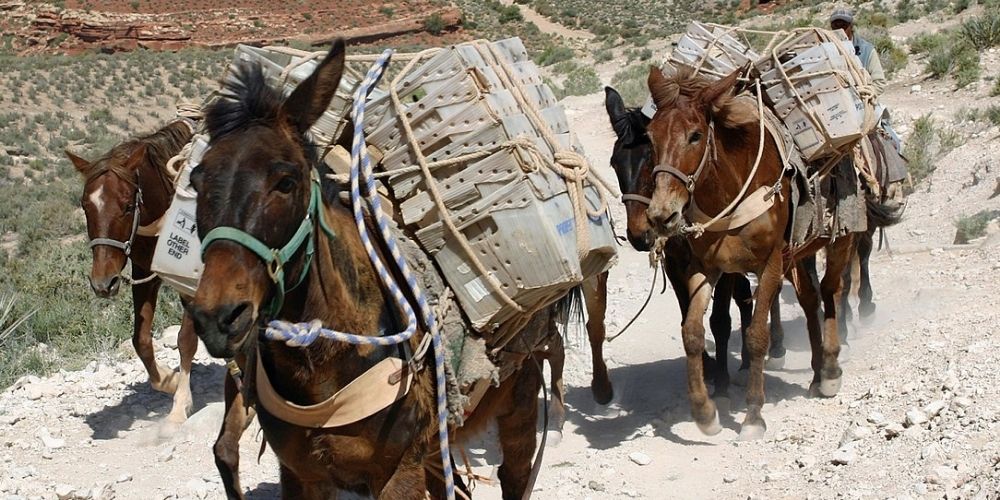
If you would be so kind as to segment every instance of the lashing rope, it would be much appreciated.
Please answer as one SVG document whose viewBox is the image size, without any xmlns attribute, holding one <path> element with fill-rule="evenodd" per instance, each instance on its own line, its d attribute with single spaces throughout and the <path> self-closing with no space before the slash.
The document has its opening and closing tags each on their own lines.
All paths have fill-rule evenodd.
<svg viewBox="0 0 1000 500">
<path fill-rule="evenodd" d="M 414 297 L 428 331 L 434 349 L 437 401 L 439 446 L 442 459 L 443 475 L 447 498 L 454 500 L 455 489 L 450 456 L 448 431 L 444 348 L 440 338 L 436 317 L 416 279 L 402 255 L 395 237 L 390 228 L 390 221 L 381 208 L 363 129 L 366 98 L 378 82 L 394 51 L 387 49 L 376 60 L 355 92 L 351 113 L 354 130 L 351 159 L 351 195 L 354 218 L 361 239 L 370 260 L 384 286 L 388 289 L 406 318 L 407 328 L 401 332 L 389 336 L 373 337 L 340 332 L 325 328 L 317 321 L 305 323 L 292 323 L 276 320 L 269 323 L 264 335 L 270 340 L 281 341 L 291 346 L 307 346 L 320 337 L 356 345 L 369 345 L 390 346 L 409 341 L 418 329 L 414 311 L 390 272 L 384 266 L 371 241 L 364 219 L 359 179 L 363 176 L 366 184 L 364 196 L 378 225 L 381 236 Z"/>
</svg>

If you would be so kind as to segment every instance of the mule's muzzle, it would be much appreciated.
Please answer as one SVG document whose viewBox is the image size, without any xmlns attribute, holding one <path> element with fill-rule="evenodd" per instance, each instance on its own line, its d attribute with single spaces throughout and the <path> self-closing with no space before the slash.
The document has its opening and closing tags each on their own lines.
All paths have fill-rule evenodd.
<svg viewBox="0 0 1000 500">
<path fill-rule="evenodd" d="M 111 298 L 117 295 L 120 289 L 121 281 L 121 277 L 118 275 L 111 275 L 113 276 L 99 279 L 95 279 L 92 275 L 89 279 L 90 285 L 95 295 L 101 298 Z"/>
<path fill-rule="evenodd" d="M 218 358 L 232 357 L 246 339 L 254 324 L 255 318 L 255 311 L 252 303 L 248 301 L 237 303 L 223 304 L 213 308 L 204 308 L 192 303 L 187 309 L 192 318 L 196 333 L 203 342 L 211 355 Z"/>
<path fill-rule="evenodd" d="M 647 211 L 647 218 L 653 230 L 660 236 L 673 236 L 679 233 L 683 227 L 684 221 L 681 210 L 676 210 L 664 209 L 657 206 L 651 206 Z"/>
<path fill-rule="evenodd" d="M 632 247 L 636 250 L 642 252 L 648 252 L 652 247 L 653 239 L 654 239 L 651 231 L 646 231 L 637 235 L 630 231 L 627 234 L 627 238 Z"/>
</svg>

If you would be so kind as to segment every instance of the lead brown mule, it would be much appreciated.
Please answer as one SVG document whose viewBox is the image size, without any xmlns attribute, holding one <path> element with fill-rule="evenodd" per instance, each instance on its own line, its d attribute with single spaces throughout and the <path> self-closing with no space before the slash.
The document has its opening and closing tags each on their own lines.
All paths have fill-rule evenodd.
<svg viewBox="0 0 1000 500">
<path fill-rule="evenodd" d="M 322 197 L 317 214 L 325 221 L 333 236 L 312 225 L 315 254 L 310 261 L 300 247 L 282 267 L 286 292 L 275 314 L 266 314 L 279 291 L 261 257 L 229 239 L 206 242 L 203 255 L 205 267 L 196 296 L 189 306 L 196 332 L 214 357 L 260 356 L 260 362 L 278 395 L 292 404 L 311 405 L 324 401 L 379 361 L 403 355 L 398 347 L 354 346 L 320 338 L 308 347 L 294 347 L 257 337 L 258 329 L 266 320 L 304 321 L 318 318 L 327 328 L 373 336 L 402 329 L 395 320 L 394 303 L 382 288 L 357 232 L 352 214 L 337 202 L 338 188 L 321 171 L 316 180 L 313 168 L 324 169 L 304 134 L 328 107 L 344 70 L 344 42 L 338 39 L 317 69 L 286 98 L 266 84 L 259 65 L 241 64 L 223 90 L 222 97 L 206 111 L 206 126 L 211 137 L 210 148 L 190 178 L 198 194 L 197 219 L 201 238 L 221 225 L 237 229 L 274 249 L 286 246 L 309 211 L 313 181 L 322 183 Z M 252 360 L 243 386 L 247 404 L 255 404 L 264 436 L 279 459 L 283 498 L 332 498 L 340 491 L 353 491 L 383 499 L 423 499 L 427 490 L 435 499 L 444 497 L 443 483 L 431 472 L 439 468 L 433 367 L 416 372 L 409 393 L 381 411 L 350 424 L 327 428 L 304 428 L 285 422 L 257 403 Z M 491 387 L 461 431 L 469 432 L 496 418 L 503 460 L 499 473 L 504 499 L 521 498 L 529 484 L 541 377 L 537 364 L 529 361 L 497 387 Z M 546 310 L 528 325 L 547 329 L 550 318 Z M 409 342 L 413 353 L 424 334 L 418 331 Z M 227 494 L 240 497 L 239 490 Z"/>
<path fill-rule="evenodd" d="M 655 189 L 646 215 L 655 232 L 662 237 L 684 235 L 690 244 L 692 258 L 685 277 L 691 300 L 682 333 L 687 362 L 687 382 L 693 417 L 702 432 L 711 435 L 721 431 L 716 404 L 709 399 L 703 378 L 702 358 L 704 329 L 703 319 L 713 288 L 722 273 L 755 272 L 759 282 L 753 315 L 745 340 L 750 357 L 746 416 L 740 431 L 740 439 L 760 439 L 767 429 L 761 411 L 765 400 L 763 370 L 770 337 L 767 330 L 769 309 L 780 288 L 785 270 L 783 255 L 786 245 L 785 236 L 790 217 L 789 206 L 791 180 L 787 177 L 774 139 L 765 127 L 762 145 L 759 141 L 762 126 L 756 104 L 733 95 L 739 72 L 714 82 L 682 72 L 668 78 L 657 68 L 652 68 L 647 82 L 658 110 L 647 128 L 653 147 Z M 827 267 L 818 291 L 801 258 L 796 260 L 790 276 L 807 320 L 814 374 L 809 393 L 830 397 L 840 390 L 842 371 L 837 360 L 840 349 L 836 311 L 841 295 L 841 276 L 853 249 L 853 233 L 833 239 L 821 238 L 795 254 L 799 257 L 811 256 L 820 248 L 826 248 Z M 744 226 L 721 232 L 707 232 L 697 237 L 686 232 L 688 214 L 695 197 L 699 208 L 709 215 L 721 213 L 748 183 L 749 192 L 781 182 L 772 207 Z M 819 327 L 820 294 L 823 302 L 824 328 Z M 760 158 L 756 175 L 750 176 L 759 152 Z"/>
</svg>

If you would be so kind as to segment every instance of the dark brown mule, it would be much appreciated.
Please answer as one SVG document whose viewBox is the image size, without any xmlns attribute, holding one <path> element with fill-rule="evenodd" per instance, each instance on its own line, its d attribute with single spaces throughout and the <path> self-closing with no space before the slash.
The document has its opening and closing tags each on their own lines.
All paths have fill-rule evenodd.
<svg viewBox="0 0 1000 500">
<path fill-rule="evenodd" d="M 610 161 L 624 195 L 622 200 L 626 209 L 627 221 L 627 239 L 636 250 L 645 252 L 651 249 L 655 237 L 646 214 L 654 189 L 652 147 L 646 129 L 650 120 L 639 108 L 627 108 L 619 93 L 614 88 L 606 87 L 605 105 L 616 139 Z M 717 347 L 715 361 L 706 355 L 704 359 L 716 367 L 710 371 L 717 392 L 724 394 L 729 384 L 728 361 L 728 345 L 732 327 L 729 306 L 730 300 L 735 300 L 740 311 L 741 333 L 749 326 L 753 307 L 750 283 L 743 275 L 725 273 L 715 288 L 710 326 Z M 689 246 L 683 237 L 673 237 L 665 245 L 665 273 L 673 288 L 682 314 L 682 325 L 690 302 L 684 275 L 691 259 Z M 771 323 L 771 349 L 769 361 L 783 358 L 785 350 L 782 344 L 783 334 L 780 321 Z M 744 343 L 740 372 L 749 368 L 749 357 Z"/>
<path fill-rule="evenodd" d="M 128 262 L 132 263 L 132 279 L 142 281 L 151 276 L 150 268 L 156 241 L 156 225 L 169 206 L 174 190 L 173 178 L 166 170 L 168 160 L 177 154 L 192 136 L 191 127 L 181 119 L 170 123 L 155 133 L 119 144 L 98 160 L 89 162 L 70 152 L 65 153 L 85 179 L 81 205 L 85 213 L 93 257 L 90 284 L 96 295 L 107 299 L 117 294 L 123 281 L 124 268 Z M 150 280 L 132 285 L 134 320 L 132 343 L 147 371 L 151 385 L 155 390 L 174 394 L 173 407 L 165 422 L 164 432 L 169 432 L 185 420 L 192 406 L 189 378 L 193 357 L 197 348 L 197 340 L 186 314 L 178 338 L 180 357 L 180 371 L 174 372 L 156 362 L 152 341 L 151 328 L 161 281 L 154 277 Z"/>
<path fill-rule="evenodd" d="M 210 148 L 191 178 L 198 193 L 198 227 L 202 237 L 219 226 L 234 227 L 273 248 L 285 246 L 307 213 L 313 168 L 317 167 L 316 151 L 303 135 L 326 109 L 336 90 L 344 67 L 344 43 L 338 40 L 314 72 L 286 99 L 265 83 L 259 65 L 242 65 L 226 87 L 224 96 L 207 110 L 206 122 L 211 139 Z M 258 405 L 258 417 L 266 439 L 280 460 L 283 496 L 290 498 L 330 498 L 340 490 L 364 492 L 386 499 L 423 498 L 427 489 L 436 497 L 443 495 L 440 481 L 428 481 L 425 471 L 438 463 L 433 370 L 429 367 L 415 374 L 411 392 L 389 407 L 350 425 L 312 430 L 285 423 Z M 320 339 L 308 347 L 295 348 L 257 338 L 258 327 L 276 290 L 264 261 L 246 247 L 227 240 L 219 240 L 205 247 L 203 275 L 196 296 L 189 306 L 197 333 L 213 356 L 222 357 L 257 353 L 277 393 L 294 404 L 309 405 L 323 401 L 379 361 L 404 354 L 400 348 L 361 347 Z M 399 330 L 391 297 L 383 291 L 357 232 L 352 214 L 338 203 L 337 187 L 324 179 L 322 213 L 335 238 L 314 227 L 315 255 L 307 268 L 303 249 L 295 253 L 283 268 L 288 291 L 275 318 L 294 321 L 318 319 L 329 328 L 372 336 Z M 534 362 L 525 362 L 520 370 L 487 393 L 470 422 L 496 416 L 504 460 L 499 472 L 504 498 L 520 498 L 527 487 L 535 443 L 535 424 L 541 374 Z M 253 376 L 247 376 L 249 404 L 254 404 Z M 414 351 L 423 336 L 419 332 L 409 343 Z M 545 317 L 531 322 L 549 327 Z"/>
<path fill-rule="evenodd" d="M 704 330 L 702 319 L 714 286 L 723 272 L 754 272 L 758 277 L 757 302 L 745 339 L 751 360 L 747 392 L 747 412 L 739 436 L 744 439 L 762 438 L 767 426 L 760 412 L 765 401 L 763 371 L 769 340 L 767 329 L 769 306 L 777 296 L 785 270 L 783 256 L 789 219 L 790 179 L 784 177 L 784 168 L 774 139 L 765 128 L 763 145 L 758 143 L 762 127 L 756 105 L 733 97 L 738 72 L 714 83 L 683 72 L 669 79 L 654 67 L 647 82 L 658 110 L 647 128 L 654 150 L 655 189 L 647 215 L 657 234 L 668 237 L 682 234 L 693 197 L 706 214 L 720 214 L 748 183 L 750 192 L 782 181 L 772 207 L 745 226 L 725 232 L 707 232 L 697 238 L 687 237 L 693 255 L 686 276 L 691 301 L 682 332 L 688 367 L 688 385 L 693 417 L 704 434 L 715 434 L 721 430 L 716 405 L 708 396 L 703 379 L 702 355 Z M 833 397 L 839 390 L 842 372 L 837 359 L 840 349 L 837 316 L 843 270 L 853 250 L 853 234 L 831 240 L 821 239 L 798 254 L 805 257 L 825 246 L 828 264 L 820 287 L 825 321 L 822 329 L 819 320 L 819 294 L 802 261 L 796 262 L 792 280 L 807 320 L 814 373 L 810 393 Z M 749 179 L 757 154 L 761 155 L 756 175 Z"/>
</svg>

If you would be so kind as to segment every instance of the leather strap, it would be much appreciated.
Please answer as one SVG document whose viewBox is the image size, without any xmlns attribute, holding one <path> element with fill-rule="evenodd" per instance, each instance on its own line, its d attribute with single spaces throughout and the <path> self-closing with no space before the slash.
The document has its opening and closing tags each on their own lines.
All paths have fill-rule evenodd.
<svg viewBox="0 0 1000 500">
<path fill-rule="evenodd" d="M 651 198 L 639 195 L 637 194 L 627 193 L 622 195 L 621 200 L 623 202 L 633 201 L 645 204 L 647 206 L 651 204 Z"/>
<path fill-rule="evenodd" d="M 387 358 L 378 363 L 326 400 L 314 405 L 303 406 L 287 401 L 278 394 L 271 384 L 261 361 L 261 357 L 258 350 L 256 365 L 256 393 L 259 403 L 272 415 L 284 421 L 298 426 L 310 428 L 328 428 L 344 426 L 365 419 L 384 409 L 404 397 L 412 385 L 413 373 L 400 358 Z"/>
<path fill-rule="evenodd" d="M 742 227 L 768 211 L 774 204 L 774 192 L 771 186 L 762 186 L 742 200 L 733 210 L 730 214 L 705 227 L 705 231 L 716 232 L 724 232 Z M 693 196 L 689 213 L 692 223 L 708 223 L 713 217 L 705 214 L 697 205 Z"/>
</svg>

